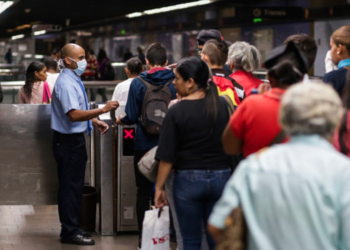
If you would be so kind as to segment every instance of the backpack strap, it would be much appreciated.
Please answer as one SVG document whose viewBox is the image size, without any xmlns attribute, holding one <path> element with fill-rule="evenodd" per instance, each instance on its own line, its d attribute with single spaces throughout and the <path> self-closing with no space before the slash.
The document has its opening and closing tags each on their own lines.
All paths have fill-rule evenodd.
<svg viewBox="0 0 350 250">
<path fill-rule="evenodd" d="M 224 95 L 219 96 L 222 97 L 224 100 L 228 109 L 229 116 L 232 117 L 230 116 L 234 113 L 235 107 L 234 109 L 234 104 L 233 104 L 231 99 L 228 95 L 224 94 Z"/>
</svg>

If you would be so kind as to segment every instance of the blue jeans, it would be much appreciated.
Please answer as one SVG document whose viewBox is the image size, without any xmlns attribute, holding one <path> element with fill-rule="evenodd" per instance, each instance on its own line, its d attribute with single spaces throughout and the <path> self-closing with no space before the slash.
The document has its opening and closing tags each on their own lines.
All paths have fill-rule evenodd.
<svg viewBox="0 0 350 250">
<path fill-rule="evenodd" d="M 205 226 L 207 240 L 210 250 L 215 250 L 215 243 L 211 236 L 208 234 L 207 227 L 207 222 L 214 205 L 221 196 L 226 183 L 230 177 L 231 173 L 230 169 L 225 170 L 180 170 L 176 172 L 174 179 L 173 187 L 174 199 L 179 225 L 183 240 L 183 244 L 184 250 L 201 250 L 202 234 L 202 224 L 206 225 Z"/>
</svg>

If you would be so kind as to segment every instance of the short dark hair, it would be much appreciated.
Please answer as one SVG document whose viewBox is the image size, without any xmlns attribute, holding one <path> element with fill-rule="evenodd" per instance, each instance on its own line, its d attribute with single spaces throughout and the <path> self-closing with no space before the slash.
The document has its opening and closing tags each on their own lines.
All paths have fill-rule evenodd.
<svg viewBox="0 0 350 250">
<path fill-rule="evenodd" d="M 44 63 L 48 71 L 49 70 L 57 70 L 57 64 L 58 64 L 56 60 L 54 58 L 50 57 L 46 57 L 44 60 Z"/>
<path fill-rule="evenodd" d="M 148 48 L 146 52 L 146 58 L 149 62 L 149 64 L 153 66 L 156 65 L 163 65 L 166 63 L 167 59 L 167 52 L 165 47 L 163 44 L 159 43 L 155 42 L 157 43 L 152 43 Z"/>
<path fill-rule="evenodd" d="M 126 67 L 130 72 L 133 75 L 138 75 L 142 72 L 143 66 L 141 60 L 137 58 L 130 58 L 126 63 Z"/>
<path fill-rule="evenodd" d="M 207 41 L 204 45 L 202 52 L 204 54 L 209 57 L 210 64 L 222 66 L 226 63 L 228 55 L 228 49 L 227 44 L 222 40 L 216 39 L 212 39 Z"/>
<path fill-rule="evenodd" d="M 283 44 L 287 44 L 289 41 L 293 41 L 297 46 L 307 60 L 309 65 L 309 69 L 311 68 L 314 63 L 316 57 L 317 51 L 317 46 L 315 40 L 306 34 L 296 34 L 290 36 L 285 40 Z"/>
</svg>

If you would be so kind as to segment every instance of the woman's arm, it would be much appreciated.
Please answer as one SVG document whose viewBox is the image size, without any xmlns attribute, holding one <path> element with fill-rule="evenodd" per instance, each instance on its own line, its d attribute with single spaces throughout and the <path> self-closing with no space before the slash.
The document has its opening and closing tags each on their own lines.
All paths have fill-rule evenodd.
<svg viewBox="0 0 350 250">
<path fill-rule="evenodd" d="M 159 164 L 158 175 L 156 185 L 156 190 L 154 202 L 156 207 L 161 208 L 167 205 L 168 205 L 166 198 L 165 191 L 165 183 L 171 171 L 172 167 L 172 163 L 171 163 L 161 160 Z"/>
<path fill-rule="evenodd" d="M 230 123 L 228 123 L 222 136 L 222 141 L 224 150 L 226 154 L 231 155 L 237 154 L 242 152 L 243 145 L 242 141 L 235 136 L 232 131 Z"/>
</svg>

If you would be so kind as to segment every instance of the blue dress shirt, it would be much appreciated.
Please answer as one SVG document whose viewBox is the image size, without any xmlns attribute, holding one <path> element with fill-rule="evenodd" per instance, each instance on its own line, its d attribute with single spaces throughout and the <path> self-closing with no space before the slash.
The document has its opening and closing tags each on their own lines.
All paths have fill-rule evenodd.
<svg viewBox="0 0 350 250">
<path fill-rule="evenodd" d="M 51 103 L 52 109 L 51 124 L 51 128 L 56 131 L 65 134 L 82 133 L 87 131 L 88 125 L 88 121 L 78 122 L 72 122 L 67 115 L 69 111 L 74 110 L 87 110 L 88 108 L 86 104 L 85 92 L 81 86 L 81 81 L 80 77 L 71 70 L 64 68 L 60 74 L 56 82 L 52 95 L 52 99 Z"/>
<path fill-rule="evenodd" d="M 275 250 L 321 250 L 350 249 L 350 159 L 336 151 L 329 142 L 317 135 L 294 136 L 288 143 L 274 146 L 262 153 L 252 155 L 242 162 L 226 185 L 222 196 L 215 206 L 208 223 L 223 230 L 225 220 L 233 209 L 241 205 L 249 228 L 248 249 Z"/>
</svg>

